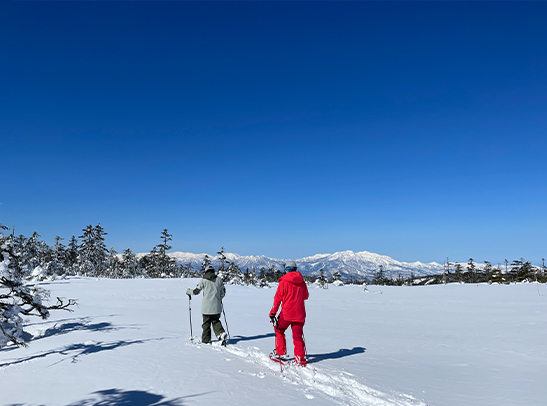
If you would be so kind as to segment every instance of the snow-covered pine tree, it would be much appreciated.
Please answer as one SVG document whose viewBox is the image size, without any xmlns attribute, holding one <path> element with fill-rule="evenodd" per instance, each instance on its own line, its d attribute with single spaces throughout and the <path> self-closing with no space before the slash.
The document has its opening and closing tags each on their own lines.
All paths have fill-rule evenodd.
<svg viewBox="0 0 547 406">
<path fill-rule="evenodd" d="M 375 285 L 384 285 L 386 280 L 384 268 L 382 264 L 380 264 L 378 270 L 374 276 L 372 280 L 372 284 Z"/>
<path fill-rule="evenodd" d="M 227 279 L 228 279 L 228 283 L 236 285 L 244 285 L 245 283 L 245 278 L 243 273 L 238 266 L 234 262 L 230 262 L 230 263 L 226 269 Z"/>
<path fill-rule="evenodd" d="M 168 229 L 164 229 L 160 237 L 163 243 L 156 245 L 148 255 L 143 258 L 142 264 L 148 276 L 152 278 L 176 277 L 178 273 L 178 269 L 175 260 L 168 256 L 166 252 L 172 248 L 168 243 L 168 242 L 172 240 L 172 235 L 168 233 Z"/>
<path fill-rule="evenodd" d="M 76 275 L 78 272 L 78 267 L 79 257 L 78 250 L 79 246 L 77 238 L 73 234 L 67 247 L 65 258 L 65 275 Z"/>
<path fill-rule="evenodd" d="M 266 284 L 268 283 L 267 277 L 266 274 L 266 269 L 265 267 L 261 267 L 257 276 L 258 280 Z M 256 270 L 253 266 L 253 270 L 256 274 Z"/>
<path fill-rule="evenodd" d="M 460 263 L 456 263 L 455 272 L 454 270 L 455 276 L 457 281 L 461 283 L 462 282 L 463 268 L 461 264 Z"/>
<path fill-rule="evenodd" d="M 40 236 L 35 230 L 32 235 L 26 242 L 23 252 L 23 261 L 24 273 L 27 277 L 32 274 L 36 268 L 42 265 L 45 265 L 43 261 L 44 254 L 43 245 L 40 244 L 38 239 Z"/>
<path fill-rule="evenodd" d="M 148 277 L 154 277 L 157 267 L 156 263 L 157 255 L 157 248 L 158 247 L 154 246 L 149 254 L 142 256 L 139 261 L 139 265 L 143 272 L 143 276 Z"/>
<path fill-rule="evenodd" d="M 326 277 L 325 278 L 325 273 L 323 268 L 321 268 L 319 272 L 320 274 L 316 281 L 317 285 L 322 288 L 324 289 L 328 289 L 328 281 Z"/>
<path fill-rule="evenodd" d="M 335 284 L 339 286 L 344 284 L 344 282 L 342 280 L 342 276 L 340 272 L 339 271 L 335 271 L 337 272 L 334 272 L 332 276 L 333 276 L 333 284 Z"/>
<path fill-rule="evenodd" d="M 249 286 L 250 285 L 254 285 L 254 283 L 253 279 L 254 275 L 249 271 L 249 267 L 248 269 L 247 267 L 244 273 L 244 281 L 245 285 Z"/>
<path fill-rule="evenodd" d="M 117 258 L 117 253 L 114 248 L 111 248 L 106 259 L 105 268 L 104 274 L 107 278 L 116 279 L 122 278 L 121 261 Z"/>
<path fill-rule="evenodd" d="M 107 235 L 102 227 L 99 223 L 97 226 L 88 225 L 83 231 L 84 231 L 83 235 L 79 237 L 83 240 L 79 247 L 79 263 L 78 265 L 80 273 L 85 276 L 98 277 L 102 276 L 105 269 L 106 258 L 108 253 L 104 240 L 104 235 Z"/>
<path fill-rule="evenodd" d="M 224 283 L 228 282 L 230 278 L 229 272 L 227 271 L 226 264 L 226 258 L 224 249 L 224 245 L 218 253 L 217 251 L 219 262 L 220 260 L 220 265 L 217 271 L 217 275 L 222 279 Z"/>
<path fill-rule="evenodd" d="M 28 239 L 23 235 L 16 236 L 12 233 L 9 238 L 11 242 L 12 252 L 13 255 L 12 260 L 18 262 L 14 272 L 20 273 L 14 276 L 19 279 L 31 277 L 30 276 L 35 267 L 39 265 L 39 259 L 37 243 L 38 234 L 34 232 L 31 238 Z"/>
<path fill-rule="evenodd" d="M 257 272 L 256 267 L 253 266 L 250 272 L 252 282 L 254 286 L 261 288 L 270 288 L 270 286 L 267 281 L 265 273 L 266 269 L 263 267 L 261 268 L 259 273 L 257 275 Z"/>
<path fill-rule="evenodd" d="M 484 261 L 485 264 L 484 271 L 486 275 L 486 278 L 489 282 L 490 283 L 492 282 L 493 268 L 490 262 L 488 261 Z"/>
<path fill-rule="evenodd" d="M 120 266 L 122 273 L 122 278 L 135 278 L 143 275 L 142 274 L 139 262 L 136 257 L 136 255 L 132 252 L 130 248 L 127 248 L 123 253 L 122 257 L 122 261 Z"/>
<path fill-rule="evenodd" d="M 167 255 L 167 251 L 168 251 L 173 247 L 167 243 L 172 240 L 172 234 L 168 234 L 168 229 L 163 229 L 160 238 L 163 242 L 157 246 L 159 255 L 157 263 L 158 263 L 161 278 L 162 277 L 175 277 L 177 272 L 176 261 L 172 258 Z"/>
<path fill-rule="evenodd" d="M 477 281 L 476 268 L 477 270 L 476 266 L 473 261 L 474 261 L 473 258 L 470 258 L 468 262 L 467 269 L 467 270 L 469 274 L 470 282 L 474 283 L 475 282 Z"/>
<path fill-rule="evenodd" d="M 178 264 L 178 275 L 182 278 L 187 278 L 192 277 L 193 273 L 194 275 L 194 270 L 192 265 L 190 261 L 186 264 Z"/>
<path fill-rule="evenodd" d="M 284 270 L 282 271 L 274 268 L 273 265 L 272 265 L 270 269 L 273 270 L 274 280 L 275 278 L 274 282 L 277 282 L 282 276 L 286 274 L 286 273 Z M 283 269 L 285 269 L 285 265 L 283 265 Z"/>
<path fill-rule="evenodd" d="M 61 309 L 71 311 L 70 307 L 77 303 L 72 299 L 67 301 L 57 297 L 56 305 L 48 306 L 43 303 L 49 298 L 49 292 L 44 289 L 29 285 L 25 285 L 21 276 L 20 264 L 14 251 L 14 242 L 0 233 L 0 345 L 0 349 L 10 343 L 17 345 L 24 346 L 28 345 L 23 340 L 23 316 L 38 316 L 44 319 L 48 319 L 50 310 Z M 0 224 L 0 230 L 8 229 Z"/>
<path fill-rule="evenodd" d="M 278 278 L 276 278 L 276 273 L 275 275 L 276 269 L 272 266 L 266 270 L 264 267 L 261 267 L 261 274 L 263 269 L 264 269 L 266 282 L 270 283 L 274 283 L 277 282 Z"/>
<path fill-rule="evenodd" d="M 450 268 L 451 264 L 449 260 L 449 257 L 447 257 L 446 261 L 443 268 L 443 284 L 447 284 L 449 280 L 450 274 Z"/>
<path fill-rule="evenodd" d="M 211 265 L 211 261 L 208 255 L 206 253 L 202 262 L 201 267 L 196 276 L 202 276 L 204 273 L 208 265 Z"/>
<path fill-rule="evenodd" d="M 51 252 L 51 259 L 47 266 L 47 276 L 54 278 L 65 274 L 66 254 L 66 247 L 60 242 L 64 239 L 59 236 L 55 236 L 55 244 Z"/>
</svg>

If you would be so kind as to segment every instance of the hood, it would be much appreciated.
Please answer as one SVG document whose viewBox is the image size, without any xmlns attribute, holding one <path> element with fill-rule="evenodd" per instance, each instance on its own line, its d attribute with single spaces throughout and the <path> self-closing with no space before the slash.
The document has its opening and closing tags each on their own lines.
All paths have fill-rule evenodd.
<svg viewBox="0 0 547 406">
<path fill-rule="evenodd" d="M 279 277 L 279 281 L 284 280 L 282 281 L 288 282 L 294 284 L 299 284 L 304 283 L 304 279 L 301 273 L 297 271 L 291 271 L 293 272 L 289 272 L 285 275 L 280 278 Z"/>
<path fill-rule="evenodd" d="M 215 279 L 216 277 L 215 271 L 211 270 L 208 271 L 207 270 L 203 276 L 204 279 L 212 280 L 211 281 Z"/>
</svg>

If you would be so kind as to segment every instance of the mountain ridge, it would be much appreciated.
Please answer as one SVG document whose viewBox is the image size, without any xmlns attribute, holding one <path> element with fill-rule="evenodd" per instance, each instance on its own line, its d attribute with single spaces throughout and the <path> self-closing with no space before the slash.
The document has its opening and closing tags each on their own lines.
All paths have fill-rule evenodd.
<svg viewBox="0 0 547 406">
<path fill-rule="evenodd" d="M 356 252 L 349 250 L 326 254 L 318 254 L 294 260 L 303 275 L 319 275 L 321 268 L 327 276 L 331 276 L 338 271 L 345 279 L 352 278 L 371 278 L 379 269 L 381 264 L 387 275 L 395 277 L 399 275 L 406 277 L 412 273 L 416 276 L 421 276 L 442 273 L 443 265 L 435 262 L 425 263 L 417 261 L 411 263 L 398 261 L 388 256 L 364 251 Z M 289 259 L 270 258 L 263 255 L 252 255 L 244 256 L 234 253 L 225 253 L 227 262 L 234 262 L 244 273 L 247 269 L 259 271 L 263 267 L 267 269 L 273 267 L 282 271 L 284 263 Z M 177 251 L 167 254 L 179 264 L 191 264 L 194 269 L 200 269 L 205 255 L 208 256 L 213 266 L 217 267 L 221 264 L 218 255 L 198 254 Z M 139 253 L 138 257 L 146 255 L 146 253 Z"/>
</svg>

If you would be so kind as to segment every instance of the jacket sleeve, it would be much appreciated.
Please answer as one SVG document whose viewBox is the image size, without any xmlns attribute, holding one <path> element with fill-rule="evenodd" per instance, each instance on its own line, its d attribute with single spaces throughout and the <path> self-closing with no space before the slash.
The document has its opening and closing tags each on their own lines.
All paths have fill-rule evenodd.
<svg viewBox="0 0 547 406">
<path fill-rule="evenodd" d="M 306 284 L 304 284 L 305 293 L 304 298 L 304 300 L 307 300 L 309 297 L 309 292 Z"/>
<path fill-rule="evenodd" d="M 221 300 L 225 297 L 226 291 L 226 290 L 225 286 L 223 282 L 221 282 L 221 293 L 220 291 Z"/>
<path fill-rule="evenodd" d="M 194 296 L 195 295 L 198 295 L 200 293 L 204 286 L 203 284 L 203 280 L 204 279 L 200 280 L 197 286 L 193 291 Z"/>
<path fill-rule="evenodd" d="M 280 282 L 274 297 L 274 302 L 272 308 L 272 312 L 277 313 L 278 310 L 283 300 L 284 296 L 285 284 L 282 282 Z"/>
</svg>

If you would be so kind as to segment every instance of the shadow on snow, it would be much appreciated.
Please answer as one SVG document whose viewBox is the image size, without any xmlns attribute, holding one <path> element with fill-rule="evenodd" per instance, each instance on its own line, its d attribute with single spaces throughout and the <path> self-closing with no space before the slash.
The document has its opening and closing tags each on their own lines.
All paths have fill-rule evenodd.
<svg viewBox="0 0 547 406">
<path fill-rule="evenodd" d="M 59 363 L 71 357 L 73 363 L 78 362 L 80 357 L 100 352 L 112 350 L 123 347 L 135 344 L 141 344 L 150 341 L 155 341 L 162 340 L 165 338 L 161 338 L 157 339 L 152 339 L 125 341 L 123 340 L 111 342 L 102 342 L 80 343 L 68 345 L 60 349 L 53 350 L 7 362 L 0 364 L 0 368 L 15 365 L 56 354 L 68 356 L 56 363 Z"/>
<path fill-rule="evenodd" d="M 328 353 L 322 354 L 307 354 L 308 359 L 307 364 L 318 362 L 328 359 L 336 359 L 354 355 L 364 353 L 367 349 L 363 347 L 355 347 L 352 349 L 341 349 L 335 352 Z"/>
<path fill-rule="evenodd" d="M 93 392 L 89 398 L 70 404 L 66 406 L 127 406 L 184 406 L 183 399 L 205 395 L 212 392 L 204 393 L 175 398 L 167 401 L 165 396 L 159 395 L 144 391 L 134 390 L 111 389 Z M 12 404 L 6 406 L 26 406 L 20 402 L 19 404 Z"/>
<path fill-rule="evenodd" d="M 106 390 L 94 392 L 92 398 L 86 399 L 66 406 L 99 406 L 108 405 L 119 406 L 123 405 L 140 406 L 181 406 L 184 404 L 183 399 L 205 395 L 206 393 L 185 396 L 169 400 L 166 400 L 164 396 L 138 390 L 131 390 L 109 389 L 111 390 Z"/>
<path fill-rule="evenodd" d="M 33 341 L 54 336 L 62 335 L 70 333 L 74 331 L 81 331 L 108 332 L 131 328 L 139 328 L 136 326 L 117 326 L 110 322 L 104 322 L 92 323 L 90 317 L 81 317 L 83 318 L 66 319 L 55 322 L 54 326 L 47 329 L 41 333 L 34 336 L 27 332 L 23 332 L 22 337 L 25 342 Z"/>
<path fill-rule="evenodd" d="M 72 321 L 72 322 L 79 321 L 85 322 L 91 319 L 90 317 L 77 317 L 73 318 L 68 318 L 56 320 L 40 320 L 36 322 L 32 323 L 25 323 L 26 327 L 39 325 L 52 324 L 59 324 L 57 323 Z M 96 316 L 96 318 L 99 317 L 115 317 L 119 315 L 115 314 L 112 314 L 110 315 Z"/>
</svg>

